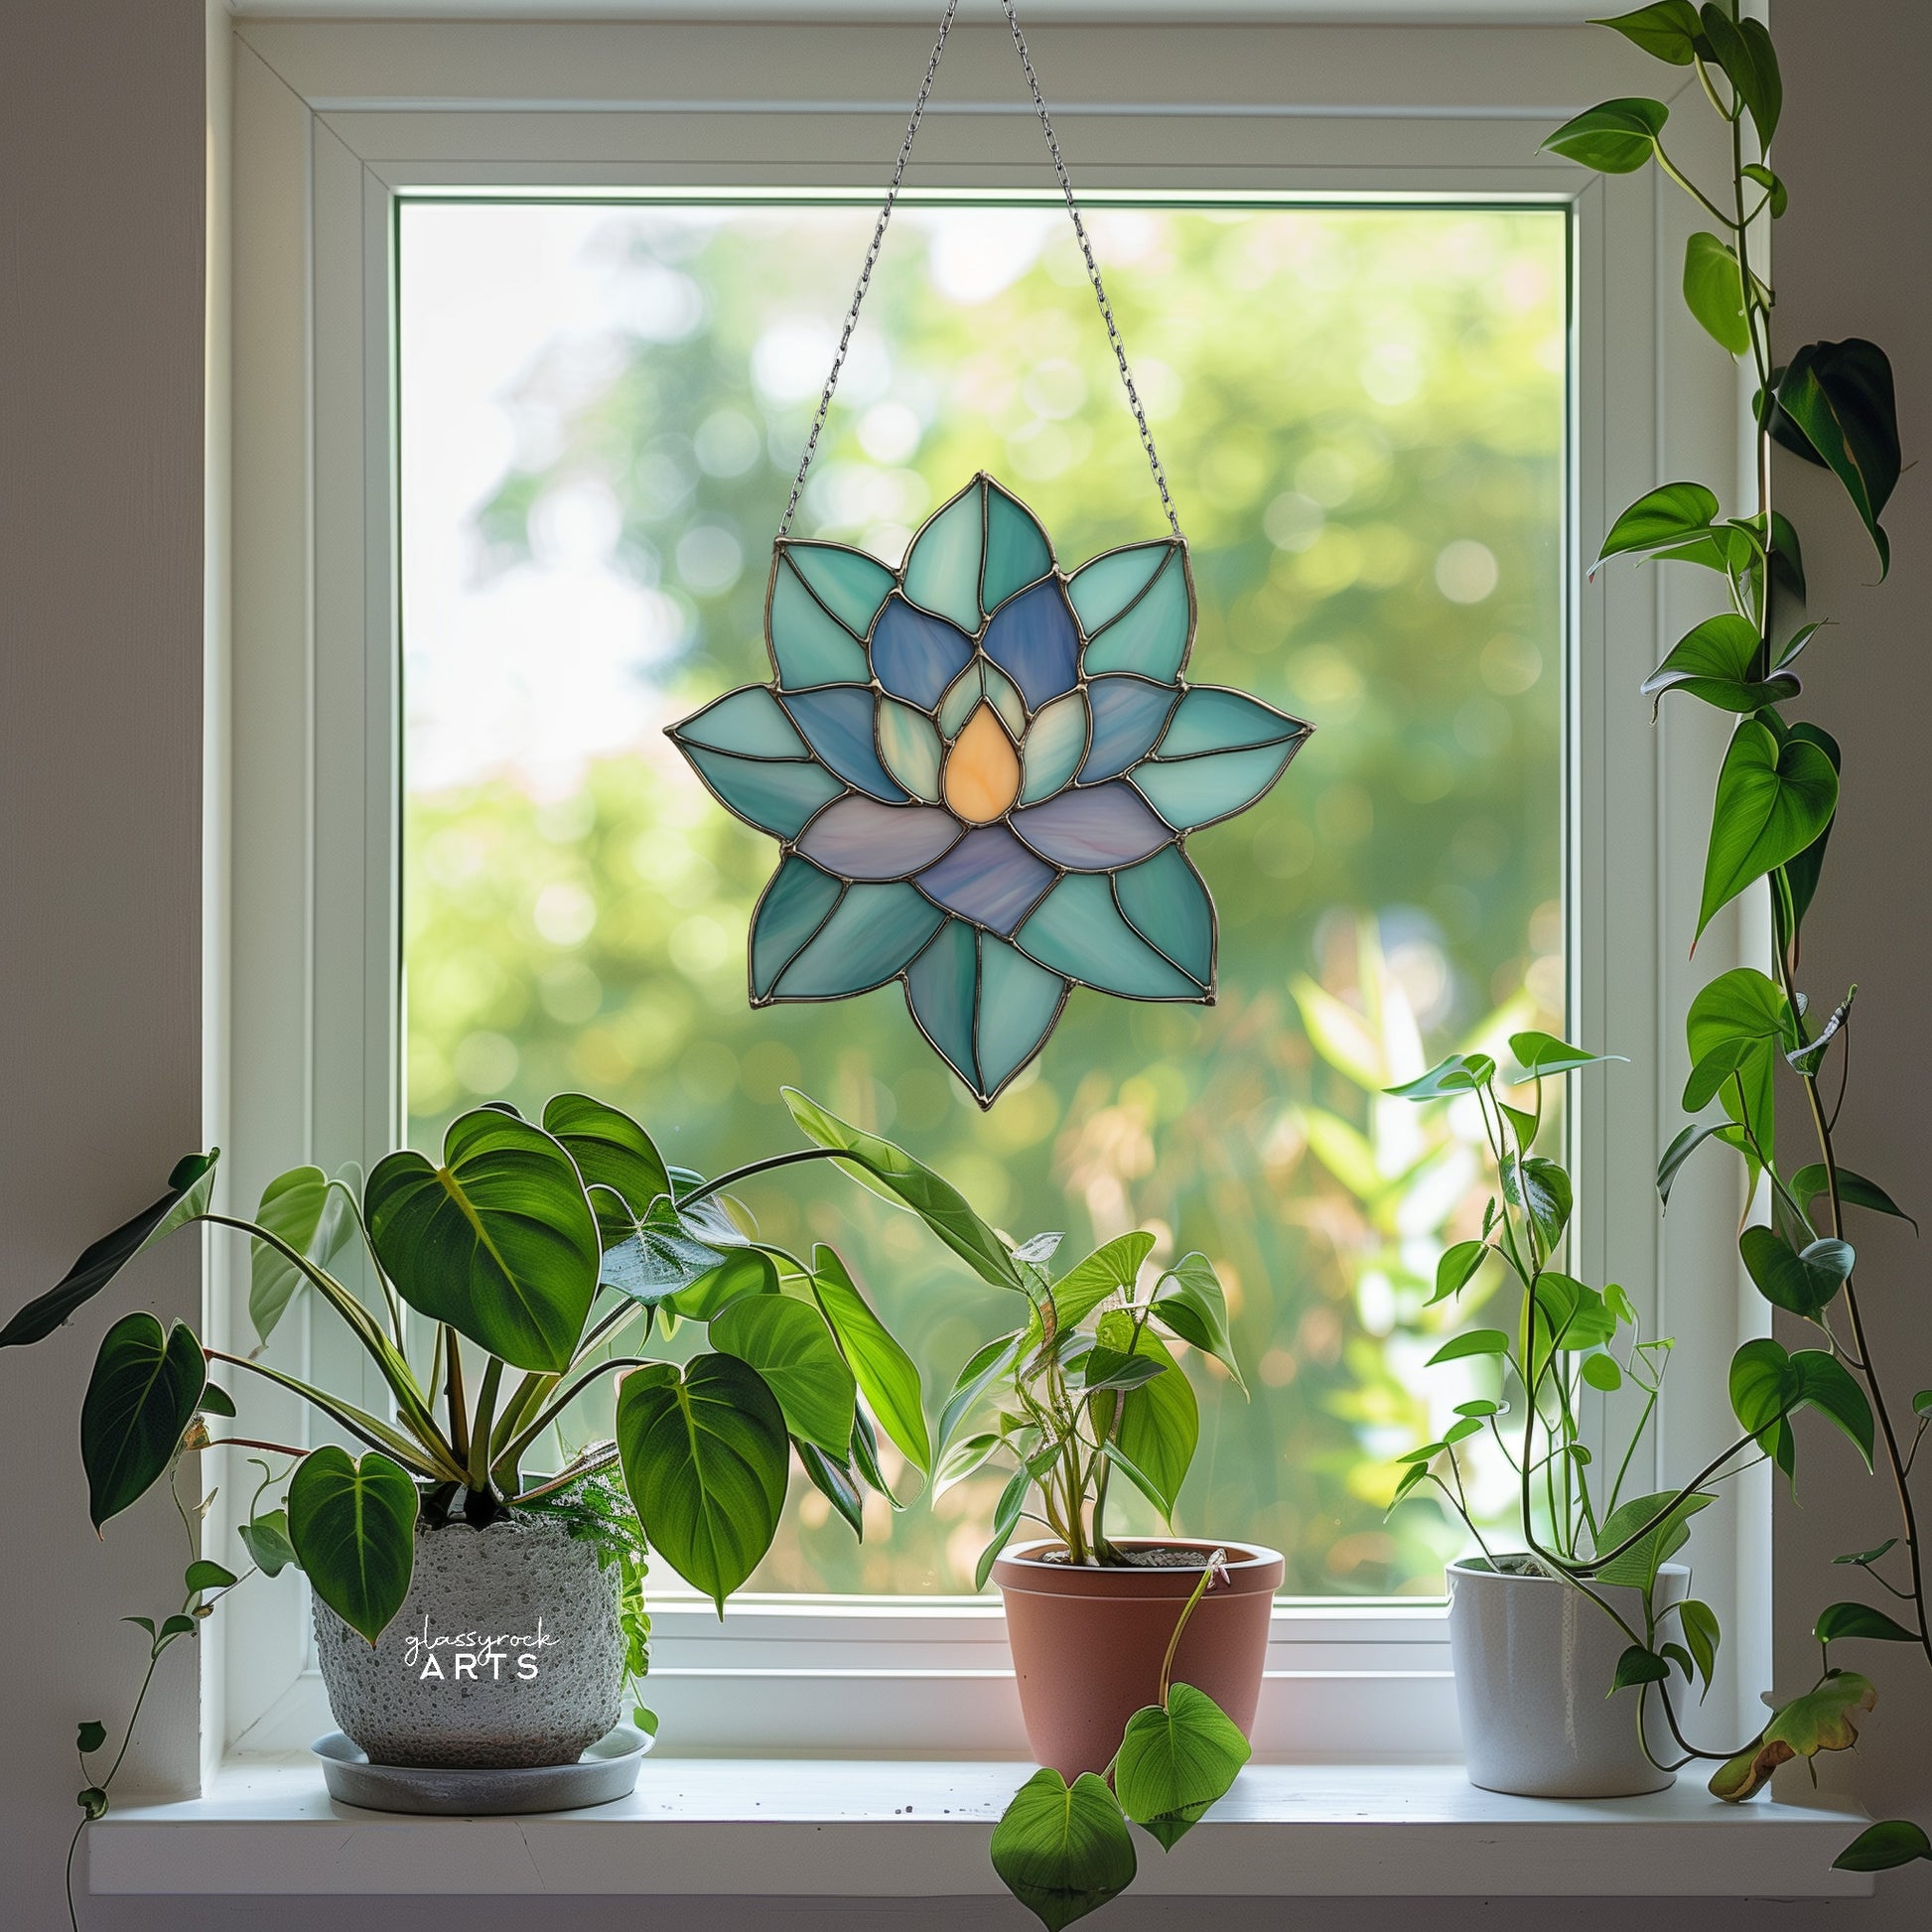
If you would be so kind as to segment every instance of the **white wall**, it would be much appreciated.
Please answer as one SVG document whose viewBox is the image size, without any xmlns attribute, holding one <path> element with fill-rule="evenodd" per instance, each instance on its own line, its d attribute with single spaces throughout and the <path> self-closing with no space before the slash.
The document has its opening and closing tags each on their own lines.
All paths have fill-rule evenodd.
<svg viewBox="0 0 1932 1932">
<path fill-rule="evenodd" d="M 0 11 L 0 988 L 5 1110 L 0 1176 L 0 1311 L 53 1281 L 85 1239 L 156 1192 L 172 1159 L 204 1135 L 202 864 L 205 137 L 203 0 L 9 0 Z M 1849 781 L 1806 977 L 1827 1001 L 1853 976 L 1862 986 L 1847 1157 L 1916 1202 L 1932 1208 L 1932 1143 L 1917 1099 L 1932 1030 L 1924 998 L 1932 864 L 1925 812 L 1932 481 L 1908 474 L 1888 519 L 1899 564 L 1880 590 L 1858 526 L 1813 474 L 1781 474 L 1782 498 L 1804 527 L 1817 607 L 1842 621 L 1810 653 L 1808 699 L 1845 742 Z M 72 1725 L 125 1710 L 141 1647 L 116 1616 L 161 1607 L 178 1550 L 166 1512 L 147 1507 L 93 1540 L 73 1445 L 78 1401 L 106 1310 L 29 1355 L 0 1357 L 0 1466 L 11 1472 L 0 1577 L 0 1889 L 9 1926 L 60 1925 L 59 1869 L 73 1812 Z M 1778 158 L 1795 198 L 1777 252 L 1781 340 L 1868 333 L 1894 356 L 1908 456 L 1932 440 L 1932 168 L 1917 126 L 1932 62 L 1932 10 L 1921 0 L 1776 0 L 1790 103 Z M 1903 1932 L 1932 1916 L 1932 1867 L 1919 1867 L 1868 1905 L 1399 1901 L 1217 1912 L 1228 1932 L 1293 1920 L 1308 1932 L 1563 1926 L 1568 1931 L 1738 1932 L 1766 1923 L 1795 1932 Z M 1811 1662 L 1798 1634 L 1843 1579 L 1824 1559 L 1890 1534 L 1882 1494 L 1824 1432 L 1812 1433 L 1800 1507 L 1780 1509 L 1777 1556 L 1791 1680 Z M 1031 1923 L 1010 1903 L 777 1907 L 582 1902 L 580 1926 L 917 1927 L 924 1932 Z M 1865 1657 L 1885 1696 L 1850 1777 L 1872 1805 L 1932 1817 L 1932 1684 L 1897 1651 Z M 341 1903 L 83 1901 L 87 1928 L 336 1931 Z M 1905 1230 L 1865 1237 L 1863 1280 L 1893 1345 L 1918 1356 L 1898 1387 L 1932 1384 L 1932 1325 L 1922 1317 L 1925 1264 Z M 180 1645 L 161 1675 L 134 1783 L 182 1788 L 194 1778 L 195 1653 Z M 509 1927 L 533 1916 L 515 1903 L 474 1900 L 446 1909 L 351 1907 L 366 1928 Z M 144 1264 L 135 1292 L 163 1316 L 197 1311 L 195 1257 L 186 1245 Z M 1119 1932 L 1189 1922 L 1154 1901 L 1125 1900 L 1104 1921 Z"/>
</svg>

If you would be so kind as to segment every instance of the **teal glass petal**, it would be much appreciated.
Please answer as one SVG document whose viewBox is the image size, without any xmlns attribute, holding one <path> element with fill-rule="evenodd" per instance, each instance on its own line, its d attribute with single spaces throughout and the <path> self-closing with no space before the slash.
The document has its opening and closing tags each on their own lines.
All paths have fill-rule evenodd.
<svg viewBox="0 0 1932 1932">
<path fill-rule="evenodd" d="M 755 1002 L 762 1002 L 785 967 L 821 927 L 840 898 L 841 884 L 802 859 L 788 855 L 764 889 L 754 915 L 750 940 L 752 994 Z"/>
<path fill-rule="evenodd" d="M 977 936 L 971 927 L 955 919 L 946 921 L 906 972 L 906 1002 L 922 1033 L 977 1096 L 983 1094 L 974 1051 L 974 1021 L 979 979 Z"/>
<path fill-rule="evenodd" d="M 1170 539 L 1136 545 L 1105 553 L 1074 572 L 1068 582 L 1069 597 L 1084 631 L 1090 637 L 1119 615 L 1142 594 L 1176 545 Z"/>
<path fill-rule="evenodd" d="M 984 660 L 976 657 L 945 694 L 937 713 L 938 730 L 943 740 L 949 743 L 956 737 L 984 695 Z"/>
<path fill-rule="evenodd" d="M 1160 682 L 1173 682 L 1184 661 L 1191 635 L 1193 613 L 1185 552 L 1170 545 L 1170 556 L 1143 596 L 1096 634 L 1087 647 L 1082 668 L 1089 677 L 1105 671 L 1134 671 Z"/>
<path fill-rule="evenodd" d="M 987 1103 L 1035 1055 L 1055 1025 L 1068 991 L 1067 980 L 1044 969 L 990 934 L 980 940 L 980 982 L 976 1054 L 984 1085 L 978 1096 Z"/>
<path fill-rule="evenodd" d="M 1306 724 L 1238 691 L 1214 686 L 1194 686 L 1183 696 L 1159 746 L 1162 758 L 1178 758 L 1275 744 L 1306 733 Z"/>
<path fill-rule="evenodd" d="M 1027 729 L 1026 704 L 1012 681 L 993 662 L 982 660 L 983 687 L 985 694 L 1017 743 Z"/>
<path fill-rule="evenodd" d="M 1092 721 L 1091 747 L 1078 774 L 1085 785 L 1116 776 L 1145 757 L 1153 748 L 1176 703 L 1175 687 L 1126 675 L 1111 674 L 1090 681 L 1086 694 Z"/>
<path fill-rule="evenodd" d="M 948 620 L 970 635 L 977 635 L 982 623 L 979 591 L 984 544 L 984 489 L 978 478 L 966 489 L 934 513 L 915 535 L 907 551 L 903 571 L 903 594 L 913 603 Z"/>
<path fill-rule="evenodd" d="M 685 752 L 719 801 L 749 823 L 783 840 L 794 839 L 814 813 L 845 789 L 837 778 L 815 761 L 764 761 L 742 759 L 691 746 Z"/>
<path fill-rule="evenodd" d="M 876 695 L 869 685 L 840 685 L 787 694 L 783 702 L 794 724 L 810 745 L 812 753 L 847 782 L 893 804 L 905 803 L 907 793 L 892 779 L 881 760 L 875 734 Z"/>
<path fill-rule="evenodd" d="M 986 542 L 981 605 L 989 614 L 1010 596 L 1046 575 L 1052 569 L 1052 550 L 1045 533 L 1030 511 L 990 478 L 986 480 Z"/>
<path fill-rule="evenodd" d="M 1019 930 L 1015 943 L 1039 965 L 1098 990 L 1141 1000 L 1206 1003 L 1202 988 L 1154 950 L 1131 927 L 1120 913 L 1107 876 L 1071 875 L 1060 883 Z"/>
<path fill-rule="evenodd" d="M 801 853 L 840 879 L 873 881 L 905 879 L 942 858 L 960 841 L 965 828 L 944 808 L 915 804 L 890 805 L 856 794 L 835 801 L 812 821 L 797 842 Z"/>
<path fill-rule="evenodd" d="M 1170 846 L 1148 861 L 1115 874 L 1114 883 L 1118 904 L 1129 922 L 1155 947 L 1204 987 L 1212 985 L 1215 947 L 1215 919 L 1207 891 L 1191 863 L 1177 847 Z"/>
<path fill-rule="evenodd" d="M 941 743 L 931 721 L 922 713 L 890 697 L 881 697 L 876 714 L 880 757 L 893 777 L 909 793 L 930 803 L 938 801 Z"/>
<path fill-rule="evenodd" d="M 729 693 L 674 727 L 672 735 L 680 744 L 701 746 L 754 759 L 799 759 L 809 756 L 809 751 L 767 685 L 754 685 Z"/>
<path fill-rule="evenodd" d="M 1130 776 L 1167 821 L 1181 832 L 1216 821 L 1245 809 L 1270 790 L 1304 740 L 1299 737 L 1285 744 L 1170 761 L 1151 759 L 1134 768 Z"/>
<path fill-rule="evenodd" d="M 1084 695 L 1077 690 L 1040 709 L 1027 733 L 1023 748 L 1024 774 L 1021 804 L 1038 803 L 1069 784 L 1088 747 L 1089 721 Z"/>
<path fill-rule="evenodd" d="M 825 608 L 849 630 L 859 637 L 867 635 L 895 582 L 894 573 L 879 560 L 856 548 L 830 543 L 785 540 L 780 549 Z"/>
<path fill-rule="evenodd" d="M 903 971 L 946 916 L 912 888 L 902 884 L 863 884 L 850 887 L 827 922 L 779 978 L 770 997 L 778 1001 L 834 999 L 872 990 Z"/>
<path fill-rule="evenodd" d="M 798 689 L 826 683 L 864 681 L 871 673 L 863 646 L 825 610 L 787 559 L 782 557 L 775 564 L 767 616 L 767 633 L 772 661 L 781 689 Z"/>
</svg>

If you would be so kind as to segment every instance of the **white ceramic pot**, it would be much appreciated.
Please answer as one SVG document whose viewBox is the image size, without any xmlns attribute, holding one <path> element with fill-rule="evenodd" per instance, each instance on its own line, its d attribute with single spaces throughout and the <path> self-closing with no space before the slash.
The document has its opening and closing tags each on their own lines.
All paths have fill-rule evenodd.
<svg viewBox="0 0 1932 1932">
<path fill-rule="evenodd" d="M 1675 1778 L 1649 1761 L 1638 1737 L 1636 1688 L 1607 1694 L 1628 1637 L 1588 1596 L 1558 1578 L 1502 1573 L 1466 1560 L 1449 1566 L 1450 1647 L 1467 1773 L 1472 1783 L 1497 1792 L 1538 1797 L 1597 1798 L 1627 1796 L 1666 1789 Z M 1598 1591 L 1639 1632 L 1642 1627 L 1642 1592 L 1631 1587 L 1604 1587 Z M 1658 1606 L 1684 1597 L 1690 1576 L 1686 1566 L 1665 1565 L 1655 1587 Z M 1653 1700 L 1647 1724 L 1652 1749 L 1667 1753 L 1669 1736 Z"/>
<path fill-rule="evenodd" d="M 500 1518 L 482 1532 L 459 1521 L 433 1531 L 417 1525 L 412 1585 L 402 1607 L 373 1647 L 317 1598 L 315 1620 L 321 1669 L 338 1725 L 374 1763 L 420 1767 L 519 1767 L 570 1764 L 618 1724 L 621 1713 L 624 1648 L 619 1621 L 620 1575 L 600 1567 L 595 1549 L 557 1523 L 524 1513 Z"/>
</svg>

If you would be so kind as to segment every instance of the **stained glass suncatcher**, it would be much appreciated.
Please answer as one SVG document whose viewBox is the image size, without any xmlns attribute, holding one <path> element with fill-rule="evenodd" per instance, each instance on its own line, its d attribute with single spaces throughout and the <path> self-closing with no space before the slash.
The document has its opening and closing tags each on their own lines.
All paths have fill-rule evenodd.
<svg viewBox="0 0 1932 1932">
<path fill-rule="evenodd" d="M 1189 833 L 1244 811 L 1273 787 L 1311 727 L 1234 689 L 1186 682 L 1196 606 L 1185 541 L 1173 536 L 1106 552 L 1069 573 L 1059 568 L 1047 533 L 1025 505 L 984 473 L 925 520 L 897 570 L 848 545 L 781 538 L 775 545 L 765 623 L 773 680 L 728 693 L 670 730 L 709 791 L 740 819 L 779 840 L 781 859 L 753 915 L 749 968 L 752 1005 L 845 999 L 900 979 L 914 1023 L 985 1107 L 1041 1050 L 1074 985 L 1133 1000 L 1212 1004 L 1217 929 L 1211 898 L 1185 848 Z"/>
</svg>

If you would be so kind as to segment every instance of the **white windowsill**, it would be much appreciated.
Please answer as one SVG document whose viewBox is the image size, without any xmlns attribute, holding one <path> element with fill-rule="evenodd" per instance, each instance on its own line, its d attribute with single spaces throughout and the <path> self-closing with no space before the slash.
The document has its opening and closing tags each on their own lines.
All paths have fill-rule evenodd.
<svg viewBox="0 0 1932 1932">
<path fill-rule="evenodd" d="M 959 1897 L 999 1891 L 987 1855 L 992 1824 L 1030 1768 L 1013 1762 L 648 1757 L 631 1798 L 579 1813 L 460 1820 L 396 1816 L 336 1805 L 306 1756 L 229 1761 L 202 1800 L 123 1806 L 89 1833 L 89 1880 L 94 1893 L 403 1895 L 512 1894 Z M 1829 1868 L 1857 1820 L 1822 1805 L 1720 1805 L 1693 1779 L 1657 1795 L 1613 1801 L 1541 1801 L 1498 1796 L 1469 1786 L 1459 1765 L 1326 1765 L 1251 1764 L 1227 1799 L 1169 1856 L 1138 1834 L 1139 1893 L 1200 1896 L 1507 1895 L 1780 1897 L 1869 1895 L 1871 1878 Z"/>
</svg>

